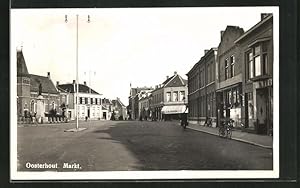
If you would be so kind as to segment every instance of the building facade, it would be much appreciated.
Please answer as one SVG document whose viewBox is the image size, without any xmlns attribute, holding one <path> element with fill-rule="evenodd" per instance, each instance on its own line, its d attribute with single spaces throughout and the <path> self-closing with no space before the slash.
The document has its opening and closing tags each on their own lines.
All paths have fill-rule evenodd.
<svg viewBox="0 0 300 188">
<path fill-rule="evenodd" d="M 78 106 L 78 118 L 81 119 L 86 119 L 86 118 L 95 120 L 98 119 L 103 119 L 102 106 L 101 94 L 100 94 L 92 89 L 84 82 L 84 84 L 78 84 L 79 89 L 78 94 L 77 102 Z M 68 108 L 67 112 L 70 117 L 70 119 L 74 119 L 76 116 L 76 83 L 73 79 L 73 83 L 65 84 L 59 84 L 57 87 L 62 90 L 70 94 L 68 96 L 69 99 Z"/>
<path fill-rule="evenodd" d="M 113 113 L 116 120 L 123 120 L 127 119 L 127 112 L 126 107 L 121 101 L 118 97 L 116 100 L 112 100 L 112 104 L 111 109 Z"/>
<path fill-rule="evenodd" d="M 187 80 L 183 79 L 176 71 L 173 76 L 169 77 L 161 84 L 157 86 L 156 87 L 152 92 L 152 96 L 150 106 L 152 116 L 153 120 L 165 120 L 180 119 L 180 115 L 183 113 L 188 113 L 187 104 L 188 99 L 187 94 L 188 93 Z"/>
<path fill-rule="evenodd" d="M 50 72 L 47 73 L 47 76 L 43 76 L 31 74 L 29 74 L 25 60 L 22 50 L 18 50 L 17 53 L 17 112 L 18 120 L 21 121 L 30 116 L 34 116 L 38 113 L 39 118 L 44 119 L 41 121 L 45 122 L 48 120 L 46 117 L 51 111 L 55 111 L 55 115 L 59 114 L 61 115 L 63 111 L 63 107 L 66 102 L 65 94 L 61 94 L 57 89 L 53 83 L 50 76 Z"/>
<path fill-rule="evenodd" d="M 141 92 L 143 93 L 147 92 L 151 90 L 153 90 L 153 88 L 149 87 L 140 87 L 142 88 L 137 87 L 135 88 L 130 88 L 130 96 L 128 97 L 129 103 L 128 107 L 127 108 L 128 119 L 130 119 L 135 120 L 139 118 L 139 95 Z"/>
<path fill-rule="evenodd" d="M 235 41 L 236 45 L 241 49 L 241 61 L 244 66 L 242 70 L 243 74 L 242 80 L 243 94 L 243 98 L 244 104 L 242 109 L 243 113 L 243 122 L 246 129 L 254 131 L 260 134 L 265 134 L 272 135 L 273 125 L 273 49 L 273 14 L 261 14 L 261 21 L 246 32 Z"/>
<path fill-rule="evenodd" d="M 152 94 L 152 90 L 149 90 L 145 92 L 141 92 L 139 96 L 139 114 L 140 120 L 150 120 L 152 116 L 150 115 L 152 115 L 150 109 L 151 98 Z"/>
<path fill-rule="evenodd" d="M 215 127 L 216 125 L 216 116 L 217 112 L 216 107 L 216 74 L 217 48 L 212 48 L 209 50 L 205 50 L 205 54 L 194 66 L 187 74 L 188 78 L 188 94 L 189 118 L 188 116 L 189 121 L 203 125 L 208 117 L 212 119 L 212 126 Z"/>
<path fill-rule="evenodd" d="M 223 122 L 233 118 L 234 122 L 233 126 L 236 127 L 241 126 L 242 118 L 242 102 L 241 98 L 242 90 L 242 82 L 243 72 L 242 70 L 243 66 L 241 49 L 239 46 L 235 45 L 234 41 L 244 34 L 244 30 L 237 26 L 227 26 L 225 31 L 221 31 L 221 40 L 218 47 L 217 64 L 216 90 L 217 118 L 217 125 L 219 125 Z"/>
</svg>

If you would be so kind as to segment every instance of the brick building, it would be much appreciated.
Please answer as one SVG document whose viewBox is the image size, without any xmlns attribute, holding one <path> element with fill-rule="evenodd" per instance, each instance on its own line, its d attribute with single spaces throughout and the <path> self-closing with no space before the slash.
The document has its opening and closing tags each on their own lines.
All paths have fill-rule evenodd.
<svg viewBox="0 0 300 188">
<path fill-rule="evenodd" d="M 221 31 L 221 40 L 218 47 L 217 64 L 216 90 L 217 118 L 217 125 L 229 118 L 234 120 L 234 127 L 241 125 L 242 115 L 241 109 L 242 105 L 241 95 L 242 93 L 242 83 L 243 71 L 242 50 L 239 46 L 234 43 L 234 41 L 244 34 L 244 30 L 237 26 L 227 26 L 225 31 Z"/>
<path fill-rule="evenodd" d="M 212 119 L 212 125 L 216 127 L 216 93 L 215 95 L 216 87 L 215 79 L 216 77 L 216 68 L 217 52 L 217 48 L 212 48 L 209 50 L 205 50 L 205 54 L 194 66 L 187 74 L 188 78 L 188 95 L 189 117 L 189 121 L 196 123 L 204 124 L 207 116 Z"/>
<path fill-rule="evenodd" d="M 44 118 L 43 121 L 47 121 L 46 114 L 49 114 L 49 110 L 54 110 L 61 115 L 62 111 L 62 104 L 66 103 L 66 99 L 64 94 L 60 95 L 60 93 L 55 86 L 52 81 L 50 76 L 50 72 L 47 73 L 47 76 L 43 76 L 31 74 L 29 74 L 25 60 L 22 50 L 18 50 L 17 53 L 17 106 L 18 120 L 22 120 L 30 114 L 33 115 L 37 113 L 37 104 L 38 96 L 40 96 L 43 112 L 45 112 L 40 115 Z"/>
</svg>

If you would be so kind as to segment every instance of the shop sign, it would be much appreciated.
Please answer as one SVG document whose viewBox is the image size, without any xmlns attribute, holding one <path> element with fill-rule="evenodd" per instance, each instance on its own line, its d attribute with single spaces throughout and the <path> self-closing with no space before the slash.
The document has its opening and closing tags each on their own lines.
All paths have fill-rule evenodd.
<svg viewBox="0 0 300 188">
<path fill-rule="evenodd" d="M 259 81 L 257 84 L 256 88 L 263 88 L 272 86 L 272 79 L 266 79 L 268 80 Z"/>
</svg>

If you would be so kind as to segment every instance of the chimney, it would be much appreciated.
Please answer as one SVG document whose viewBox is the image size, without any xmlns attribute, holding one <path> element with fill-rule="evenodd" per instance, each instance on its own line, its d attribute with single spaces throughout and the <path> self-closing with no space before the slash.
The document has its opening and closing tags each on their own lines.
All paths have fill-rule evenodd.
<svg viewBox="0 0 300 188">
<path fill-rule="evenodd" d="M 264 19 L 270 15 L 272 15 L 272 13 L 261 13 L 261 20 L 263 20 Z"/>
<path fill-rule="evenodd" d="M 205 54 L 210 50 L 206 49 L 204 50 L 204 54 Z"/>
<path fill-rule="evenodd" d="M 76 84 L 75 80 L 73 80 L 73 84 Z"/>
<path fill-rule="evenodd" d="M 174 75 L 177 75 L 177 71 L 174 71 Z"/>
<path fill-rule="evenodd" d="M 56 86 L 59 86 L 59 81 L 57 81 L 56 84 Z"/>
<path fill-rule="evenodd" d="M 221 40 L 222 40 L 224 32 L 225 31 L 221 31 Z"/>
<path fill-rule="evenodd" d="M 87 81 L 84 81 L 84 85 L 87 85 L 86 82 Z"/>
<path fill-rule="evenodd" d="M 47 76 L 49 80 L 50 78 L 50 72 L 47 72 Z"/>
<path fill-rule="evenodd" d="M 166 76 L 166 79 L 169 79 L 169 76 Z"/>
</svg>

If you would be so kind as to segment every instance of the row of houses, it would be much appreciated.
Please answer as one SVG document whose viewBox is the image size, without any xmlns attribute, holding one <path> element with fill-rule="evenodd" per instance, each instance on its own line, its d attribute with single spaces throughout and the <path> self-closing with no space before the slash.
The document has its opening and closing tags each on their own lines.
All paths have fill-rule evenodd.
<svg viewBox="0 0 300 188">
<path fill-rule="evenodd" d="M 180 118 L 180 114 L 188 112 L 186 105 L 188 101 L 187 96 L 188 89 L 187 88 L 187 80 L 183 79 L 176 71 L 173 76 L 167 76 L 165 80 L 160 84 L 156 85 L 155 88 L 149 87 L 135 88 L 131 88 L 130 91 L 128 110 L 129 117 L 130 119 L 151 120 L 167 120 L 178 119 Z"/>
<path fill-rule="evenodd" d="M 155 87 L 131 88 L 130 91 L 128 110 L 129 118 L 134 119 L 142 119 L 163 120 L 178 119 L 180 113 L 188 112 L 188 118 L 191 123 L 203 125 L 209 117 L 212 121 L 212 127 L 217 127 L 222 123 L 230 119 L 234 120 L 234 127 L 255 133 L 272 135 L 273 125 L 273 27 L 273 14 L 261 14 L 261 20 L 246 32 L 238 26 L 228 26 L 221 33 L 220 42 L 218 47 L 213 47 L 208 50 L 204 50 L 204 55 L 187 73 L 188 80 L 185 80 L 175 72 L 173 76 L 167 77 L 165 81 Z M 187 111 L 185 106 L 189 106 Z"/>
<path fill-rule="evenodd" d="M 203 124 L 208 116 L 213 120 L 213 126 L 217 126 L 225 120 L 230 118 L 234 120 L 234 126 L 255 133 L 272 135 L 273 123 L 273 32 L 273 14 L 261 14 L 261 20 L 246 32 L 241 28 L 237 26 L 227 26 L 225 30 L 221 32 L 221 39 L 218 47 L 205 50 L 205 54 L 194 66 L 187 74 L 188 78 L 188 92 L 189 120 L 194 123 Z"/>
<path fill-rule="evenodd" d="M 119 98 L 112 100 L 103 98 L 101 94 L 89 87 L 85 81 L 83 84 L 78 84 L 78 98 L 76 98 L 76 93 L 77 89 L 75 79 L 72 83 L 60 84 L 58 82 L 54 85 L 49 72 L 44 76 L 29 74 L 22 49 L 17 51 L 17 112 L 18 120 L 21 121 L 30 116 L 36 115 L 42 117 L 43 121 L 47 121 L 49 116 L 59 116 L 66 117 L 70 120 L 76 119 L 76 104 L 78 104 L 78 119 L 98 119 L 109 120 L 113 118 L 116 119 L 124 119 L 127 115 L 126 106 L 121 102 Z"/>
</svg>

